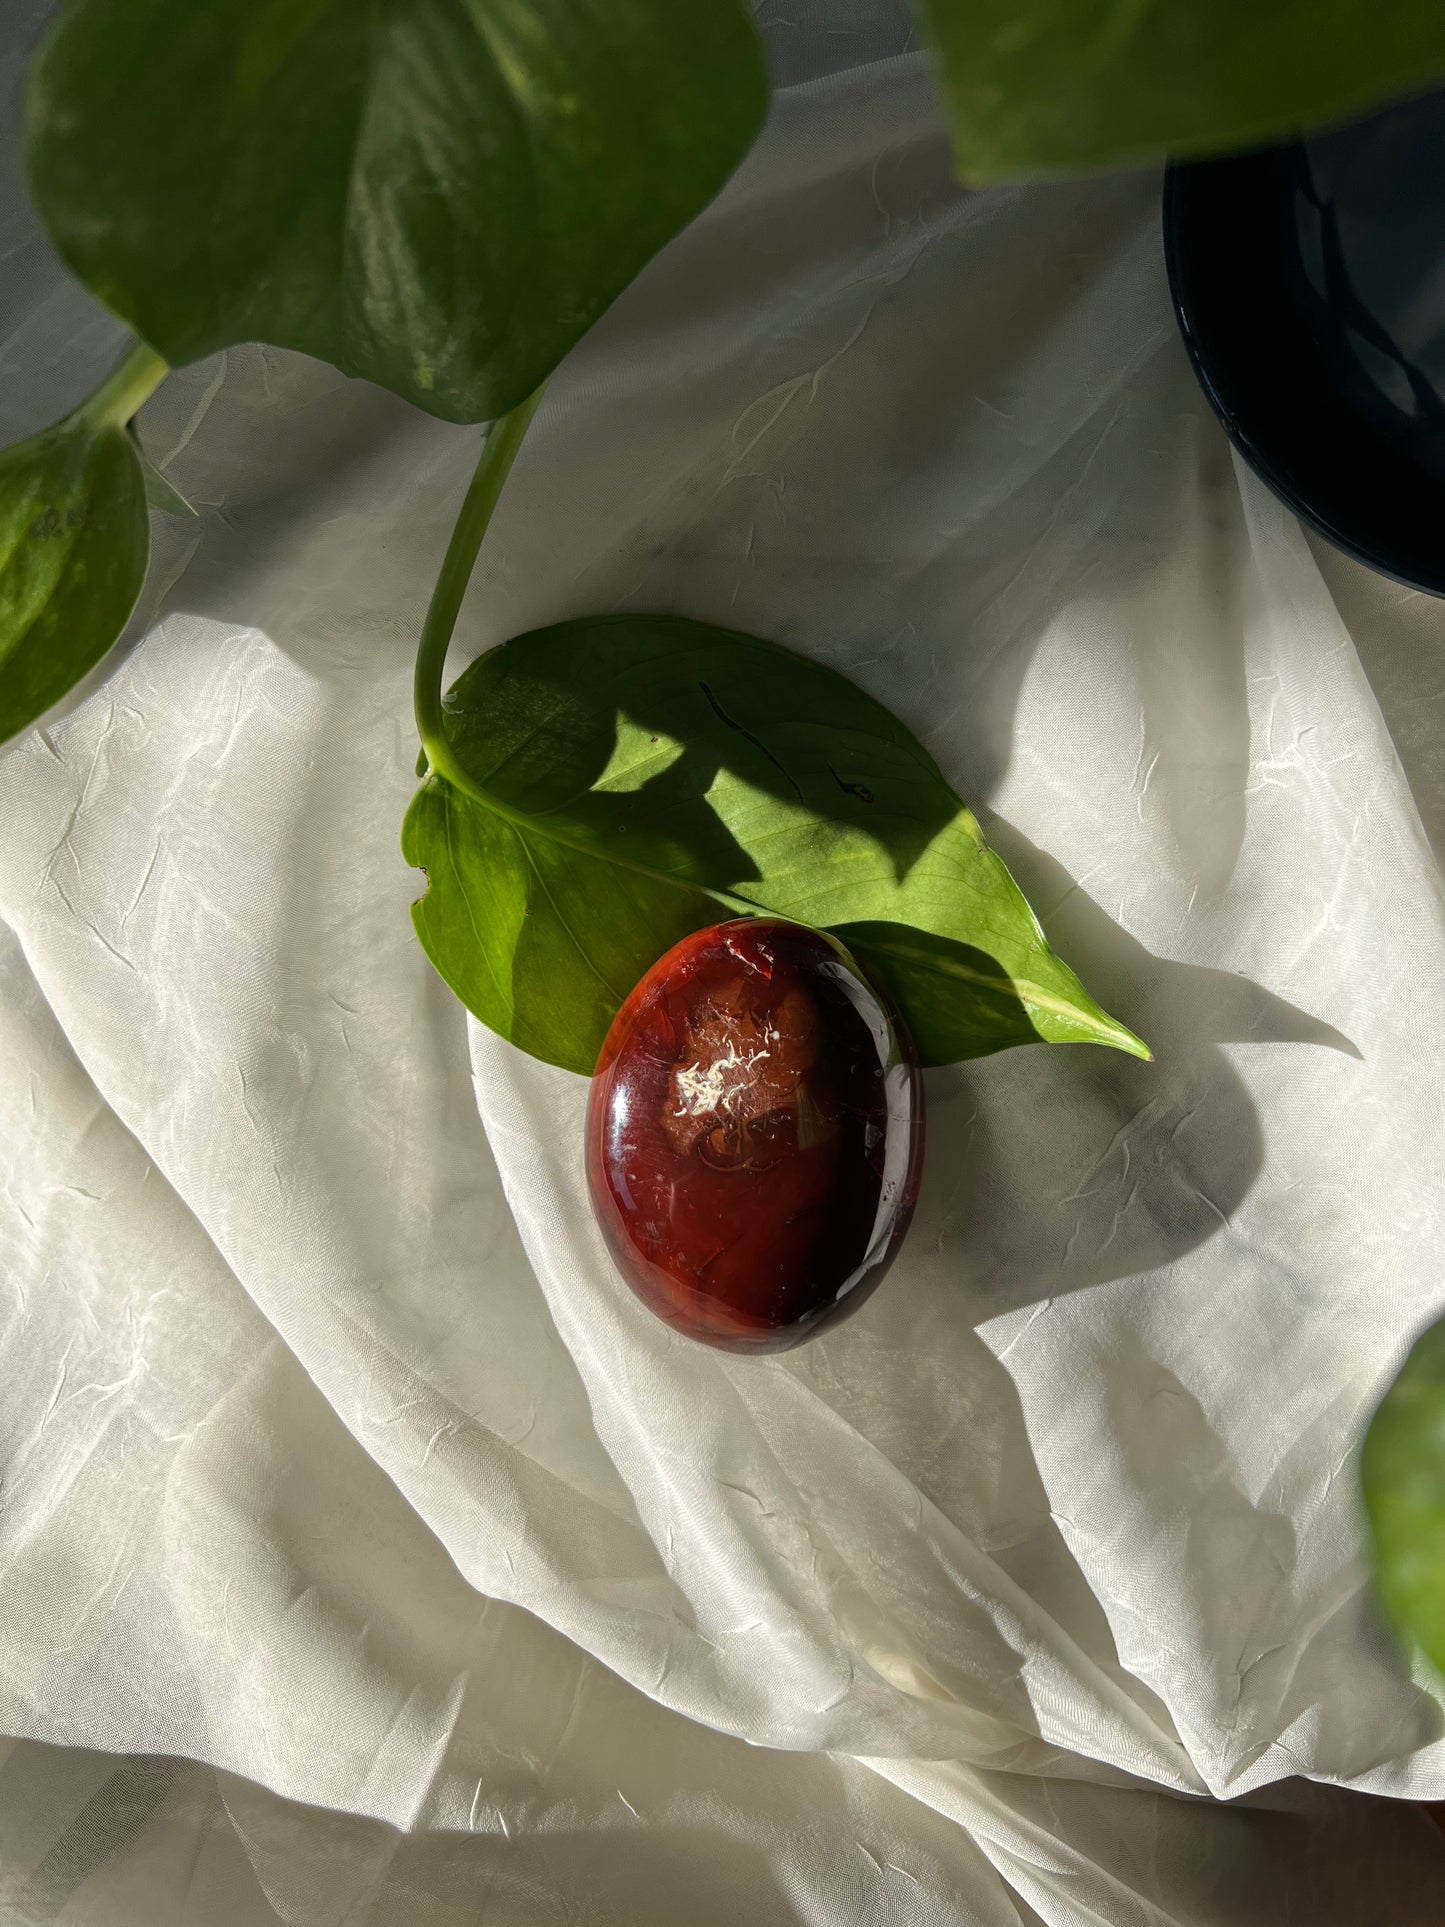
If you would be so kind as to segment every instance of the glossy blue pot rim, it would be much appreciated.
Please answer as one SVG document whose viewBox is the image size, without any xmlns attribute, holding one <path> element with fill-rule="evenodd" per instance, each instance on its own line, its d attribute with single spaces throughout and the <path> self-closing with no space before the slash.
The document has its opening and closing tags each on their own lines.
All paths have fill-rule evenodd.
<svg viewBox="0 0 1445 1927">
<path fill-rule="evenodd" d="M 1321 378 L 1295 396 L 1320 421 L 1335 420 L 1339 462 L 1302 463 L 1292 443 L 1292 422 L 1269 410 L 1267 360 L 1252 379 L 1241 378 L 1241 345 L 1258 333 L 1261 315 L 1269 318 L 1262 333 L 1278 372 L 1286 373 L 1284 356 L 1291 329 L 1297 329 L 1305 363 L 1320 360 L 1321 343 L 1310 340 L 1282 296 L 1286 264 L 1275 265 L 1256 234 L 1243 251 L 1246 272 L 1252 247 L 1259 273 L 1252 285 L 1254 306 L 1212 294 L 1199 262 L 1210 246 L 1209 226 L 1236 211 L 1247 222 L 1255 218 L 1262 201 L 1282 201 L 1284 172 L 1298 145 L 1222 162 L 1179 162 L 1166 169 L 1163 202 L 1163 242 L 1171 301 L 1188 358 L 1207 400 L 1230 440 L 1250 467 L 1282 502 L 1335 547 L 1403 585 L 1445 597 L 1445 491 L 1377 432 L 1360 433 L 1364 426 L 1338 387 Z M 1401 541 L 1363 525 L 1362 505 L 1379 499 L 1381 492 L 1414 508 L 1429 504 L 1434 540 L 1418 529 Z"/>
</svg>

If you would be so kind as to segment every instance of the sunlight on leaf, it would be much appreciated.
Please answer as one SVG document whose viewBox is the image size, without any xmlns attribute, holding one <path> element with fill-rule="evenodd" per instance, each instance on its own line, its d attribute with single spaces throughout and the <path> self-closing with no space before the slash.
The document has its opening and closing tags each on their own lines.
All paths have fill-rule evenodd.
<svg viewBox="0 0 1445 1927">
<path fill-rule="evenodd" d="M 447 982 L 484 1023 L 538 1057 L 589 1074 L 615 1009 L 645 970 L 682 935 L 727 915 L 765 910 L 836 931 L 893 1000 L 926 1063 L 946 1063 L 1034 1040 L 1103 1043 L 1144 1057 L 1145 1046 L 1102 1011 L 1048 946 L 1018 888 L 924 749 L 888 711 L 835 671 L 760 639 L 680 618 L 630 615 L 581 619 L 525 635 L 479 658 L 447 698 L 448 735 L 465 768 L 490 798 L 482 802 L 432 774 L 414 800 L 402 836 L 406 857 L 430 878 L 414 914 L 423 945 Z"/>
</svg>

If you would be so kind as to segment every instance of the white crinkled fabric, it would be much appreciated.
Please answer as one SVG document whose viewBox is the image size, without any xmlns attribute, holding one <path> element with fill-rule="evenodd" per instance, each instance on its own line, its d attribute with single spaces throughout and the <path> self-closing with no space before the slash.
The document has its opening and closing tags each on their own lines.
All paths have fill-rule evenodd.
<svg viewBox="0 0 1445 1927">
<path fill-rule="evenodd" d="M 1445 831 L 1445 610 L 1322 552 L 1232 458 L 1187 369 L 1167 305 L 1152 173 L 968 195 L 956 186 L 926 68 L 887 18 L 831 7 L 768 20 L 785 86 L 762 142 L 715 206 L 650 267 L 557 374 L 504 497 L 459 633 L 454 664 L 521 628 L 600 609 L 673 610 L 770 635 L 844 669 L 906 718 L 972 802 L 1063 953 L 1158 1060 L 1044 1046 L 929 1075 L 929 1163 L 914 1232 L 890 1280 L 855 1319 L 793 1355 L 740 1360 L 677 1339 L 619 1286 L 588 1214 L 580 1154 L 585 1085 L 471 1027 L 414 942 L 397 832 L 415 780 L 409 685 L 416 626 L 479 440 L 297 356 L 248 347 L 178 374 L 143 412 L 145 444 L 201 516 L 158 522 L 156 568 L 128 647 L 62 715 L 0 756 L 0 1731 L 0 1919 L 111 1927 L 927 1922 L 1318 1927 L 1432 1919 L 1445 1845 L 1406 1800 L 1445 1798 L 1441 1705 L 1383 1634 L 1365 1582 L 1355 1464 L 1362 1427 L 1415 1331 L 1442 1309 L 1444 1119 L 1435 1060 L 1445 914 L 1431 831 Z M 71 403 L 108 358 L 114 334 L 37 243 L 11 186 L 2 374 L 14 433 Z"/>
</svg>

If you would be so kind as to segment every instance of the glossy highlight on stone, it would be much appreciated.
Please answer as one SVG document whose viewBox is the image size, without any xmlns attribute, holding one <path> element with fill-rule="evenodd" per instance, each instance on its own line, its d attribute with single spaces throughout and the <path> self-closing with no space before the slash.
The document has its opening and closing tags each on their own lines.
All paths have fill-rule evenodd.
<svg viewBox="0 0 1445 1927">
<path fill-rule="evenodd" d="M 790 922 L 759 917 L 726 922 L 686 937 L 646 973 L 618 1012 L 599 1055 L 587 1116 L 587 1169 L 593 1207 L 616 1265 L 637 1296 L 677 1329 L 714 1346 L 747 1353 L 785 1350 L 857 1308 L 882 1278 L 905 1233 L 917 1194 L 924 1140 L 923 1087 L 912 1048 L 846 950 L 827 935 Z"/>
</svg>

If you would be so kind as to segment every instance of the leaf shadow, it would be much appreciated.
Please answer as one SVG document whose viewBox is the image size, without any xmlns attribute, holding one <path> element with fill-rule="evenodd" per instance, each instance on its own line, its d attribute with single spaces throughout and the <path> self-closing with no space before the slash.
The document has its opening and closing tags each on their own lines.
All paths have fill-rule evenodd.
<svg viewBox="0 0 1445 1927">
<path fill-rule="evenodd" d="M 683 616 L 635 613 L 584 618 L 520 635 L 464 673 L 447 698 L 449 731 L 473 773 L 511 807 L 587 829 L 614 846 L 616 838 L 657 866 L 718 889 L 762 879 L 758 857 L 728 825 L 755 816 L 762 797 L 788 815 L 765 819 L 759 834 L 767 838 L 795 811 L 832 831 L 873 844 L 900 883 L 962 807 L 917 744 L 861 691 L 821 663 Z M 636 784 L 625 781 L 630 768 L 646 765 L 650 745 L 666 765 Z"/>
<path fill-rule="evenodd" d="M 1041 1041 L 1040 1035 L 1011 977 L 991 955 L 976 946 L 904 923 L 882 920 L 863 920 L 833 925 L 833 931 L 886 993 L 891 993 L 889 955 L 902 938 L 912 956 L 927 958 L 932 967 L 927 973 L 911 971 L 908 989 L 916 1043 L 923 1049 L 924 1033 L 934 1029 L 956 1041 L 966 1024 L 977 1045 L 975 1056 Z M 925 997 L 929 988 L 935 993 L 932 1002 Z M 901 1000 L 892 992 L 889 999 L 896 1004 Z"/>
<path fill-rule="evenodd" d="M 624 853 L 681 881 L 694 882 L 703 888 L 732 888 L 759 880 L 758 866 L 707 800 L 707 791 L 716 774 L 713 759 L 688 749 L 662 773 L 633 791 L 587 790 L 566 813 L 571 823 L 602 848 Z"/>
<path fill-rule="evenodd" d="M 830 828 L 864 836 L 888 857 L 896 881 L 901 883 L 961 806 L 941 778 L 920 784 L 916 745 L 902 751 L 894 740 L 840 725 L 824 756 L 815 738 L 832 723 L 825 706 L 834 693 L 836 672 L 807 656 L 784 660 L 770 690 L 767 672 L 756 680 L 718 688 L 719 678 L 697 677 L 684 699 L 691 715 L 681 719 L 674 704 L 633 701 L 622 711 L 644 727 L 677 728 L 680 719 L 695 725 L 682 737 L 690 745 L 691 778 L 707 796 L 727 777 L 787 808 L 801 808 Z M 819 719 L 804 706 L 814 676 L 824 715 Z M 797 713 L 789 713 L 788 697 L 800 701 Z M 750 856 L 748 876 L 757 877 L 756 860 Z"/>
<path fill-rule="evenodd" d="M 989 832 L 1050 929 L 1098 992 L 1149 1038 L 1157 1060 L 1149 1065 L 1102 1050 L 1088 1059 L 1054 1047 L 1013 1056 L 1001 1073 L 984 1063 L 931 1090 L 930 1166 L 947 1193 L 934 1199 L 935 1237 L 953 1250 L 953 1264 L 988 1315 L 1169 1266 L 1231 1225 L 1264 1166 L 1261 1122 L 1245 1083 L 1220 1046 L 1227 1044 L 1309 1045 L 1359 1060 L 1362 1053 L 1335 1027 L 1238 974 L 1157 958 L 1109 917 L 1062 869 L 1018 833 L 994 823 Z"/>
<path fill-rule="evenodd" d="M 632 719 L 620 708 L 589 701 L 541 664 L 525 664 L 525 679 L 510 678 L 509 698 L 521 683 L 524 722 L 519 745 L 497 760 L 489 734 L 490 664 L 485 654 L 466 671 L 446 698 L 447 729 L 453 748 L 490 794 L 535 823 L 543 836 L 552 829 L 699 888 L 721 888 L 758 878 L 757 867 L 708 799 L 719 773 L 719 761 L 695 741 L 684 741 L 664 767 L 633 787 L 598 787 L 614 764 Z M 534 717 L 544 718 L 549 740 L 542 776 L 526 756 Z M 661 726 L 651 739 L 666 754 Z M 506 646 L 509 653 L 526 643 L 525 636 Z"/>
<path fill-rule="evenodd" d="M 1090 1522 L 1072 1516 L 1088 1486 L 1062 1481 L 1055 1423 L 1077 1440 L 1082 1425 L 1107 1422 L 1112 1475 L 1184 1525 L 1169 1552 L 1199 1612 L 1198 1650 L 1211 1658 L 1213 1772 L 1240 1775 L 1302 1716 L 1323 1718 L 1341 1755 L 1379 1744 L 1384 1758 L 1399 1736 L 1347 1731 L 1358 1709 L 1331 1702 L 1321 1685 L 1344 1647 L 1379 1676 L 1382 1706 L 1397 1692 L 1402 1663 L 1355 1594 L 1342 1595 L 1331 1620 L 1301 1627 L 1293 1584 L 1301 1556 L 1297 1516 L 1245 1487 L 1226 1433 L 1148 1336 L 1175 1306 L 1185 1318 L 1202 1284 L 1177 1263 L 1215 1238 L 1235 1236 L 1239 1214 L 1264 1167 L 1264 1136 L 1251 1094 L 1224 1045 L 1307 1046 L 1360 1062 L 1359 1048 L 1335 1026 L 1239 975 L 1154 957 L 1024 837 L 993 824 L 989 832 L 1051 931 L 1104 999 L 1151 1038 L 1158 1060 L 1149 1066 L 1108 1051 L 1034 1049 L 929 1073 L 929 1150 L 920 1202 L 898 1275 L 851 1320 L 787 1360 L 1052 1617 L 1171 1744 L 1181 1740 L 1168 1706 L 1144 1680 L 1150 1649 L 1125 1596 L 1108 1605 L 1089 1576 Z M 1059 1342 L 1049 1324 L 1072 1294 L 1138 1280 L 1133 1312 L 1109 1301 L 1065 1326 L 1088 1396 L 1064 1374 L 1050 1419 L 1011 1349 Z M 1439 1738 L 1439 1708 L 1419 1692 L 1405 1706 L 1413 1746 Z M 1262 1579 L 1246 1592 L 1218 1586 L 1217 1573 L 1246 1565 Z M 1192 1729 L 1185 1742 L 1198 1760 L 1202 1733 Z M 982 1328 L 1023 1314 L 988 1337 Z"/>
</svg>

